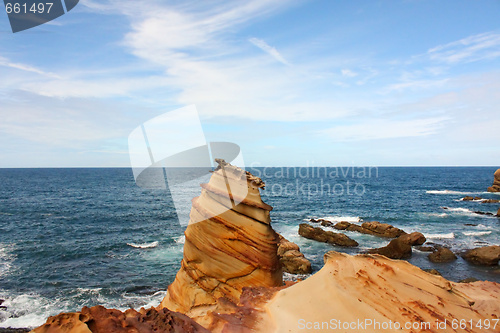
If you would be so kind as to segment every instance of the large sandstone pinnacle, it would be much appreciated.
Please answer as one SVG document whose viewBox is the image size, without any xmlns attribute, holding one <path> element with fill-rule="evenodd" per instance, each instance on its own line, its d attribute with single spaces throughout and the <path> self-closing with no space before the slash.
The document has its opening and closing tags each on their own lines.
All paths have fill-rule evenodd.
<svg viewBox="0 0 500 333">
<path fill-rule="evenodd" d="M 166 308 L 196 317 L 215 309 L 219 297 L 237 303 L 244 287 L 254 286 L 273 287 L 283 285 L 282 272 L 277 252 L 278 237 L 270 225 L 270 212 L 272 208 L 261 200 L 260 191 L 265 185 L 262 180 L 239 168 L 231 165 L 222 160 L 216 160 L 220 165 L 213 173 L 208 184 L 201 184 L 201 195 L 193 199 L 189 225 L 185 231 L 184 253 L 180 268 L 173 283 L 168 288 L 168 292 L 158 308 Z M 247 197 L 237 197 L 244 192 Z"/>
<path fill-rule="evenodd" d="M 487 188 L 488 192 L 500 192 L 500 169 L 499 169 L 495 172 L 494 177 L 494 181 L 492 186 Z"/>
</svg>

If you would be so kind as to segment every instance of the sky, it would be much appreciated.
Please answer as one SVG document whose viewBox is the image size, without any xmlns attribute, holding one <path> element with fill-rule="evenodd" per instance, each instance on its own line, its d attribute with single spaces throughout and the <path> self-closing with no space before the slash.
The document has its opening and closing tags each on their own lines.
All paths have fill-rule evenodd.
<svg viewBox="0 0 500 333">
<path fill-rule="evenodd" d="M 196 105 L 207 142 L 226 141 L 239 144 L 246 166 L 500 166 L 500 1 L 417 0 L 393 1 L 304 1 L 295 0 L 203 1 L 170 1 L 82 0 L 72 11 L 46 24 L 13 34 L 5 11 L 0 11 L 0 167 L 129 167 L 128 136 L 137 127 L 155 117 L 188 105 Z"/>
</svg>

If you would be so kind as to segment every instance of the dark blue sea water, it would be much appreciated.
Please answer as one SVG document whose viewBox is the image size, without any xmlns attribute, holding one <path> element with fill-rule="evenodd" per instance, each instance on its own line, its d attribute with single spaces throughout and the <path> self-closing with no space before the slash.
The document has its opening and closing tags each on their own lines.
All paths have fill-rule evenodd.
<svg viewBox="0 0 500 333">
<path fill-rule="evenodd" d="M 98 304 L 121 309 L 157 305 L 163 297 L 167 286 L 173 281 L 182 257 L 183 229 L 177 222 L 177 216 L 168 190 L 143 190 L 135 184 L 131 168 L 108 169 L 0 169 L 0 296 L 6 309 L 0 309 L 0 327 L 23 327 L 40 325 L 49 316 L 64 311 L 76 311 L 85 305 L 90 306 Z M 330 250 L 358 253 L 369 248 L 384 246 L 389 241 L 372 236 L 346 232 L 361 244 L 358 249 L 345 249 L 305 239 L 297 235 L 298 225 L 311 218 L 326 218 L 332 221 L 378 221 L 390 223 L 407 231 L 421 231 L 431 242 L 447 245 L 457 252 L 470 248 L 500 243 L 500 218 L 478 215 L 472 211 L 496 212 L 500 205 L 459 201 L 466 195 L 500 199 L 500 195 L 484 192 L 492 184 L 495 167 L 445 167 L 440 168 L 261 168 L 250 170 L 267 182 L 262 199 L 274 207 L 272 214 L 273 227 L 287 238 L 297 243 L 312 262 L 315 272 L 321 268 L 323 254 Z M 414 250 L 411 263 L 423 268 L 437 268 L 447 279 L 456 280 L 471 277 L 500 282 L 499 267 L 489 268 L 469 265 L 461 258 L 451 264 L 431 264 L 424 253 Z"/>
</svg>

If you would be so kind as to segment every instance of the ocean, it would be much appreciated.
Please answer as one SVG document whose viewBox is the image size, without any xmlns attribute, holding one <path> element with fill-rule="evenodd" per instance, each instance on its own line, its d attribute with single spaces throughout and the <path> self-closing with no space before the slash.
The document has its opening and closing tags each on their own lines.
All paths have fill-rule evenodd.
<svg viewBox="0 0 500 333">
<path fill-rule="evenodd" d="M 0 308 L 0 327 L 31 327 L 41 325 L 48 317 L 64 311 L 76 311 L 85 306 L 101 305 L 121 309 L 158 306 L 179 268 L 184 240 L 182 227 L 178 224 L 174 204 L 168 190 L 140 188 L 135 184 L 131 168 L 69 168 L 65 169 L 0 169 L 0 299 L 4 301 Z M 345 232 L 361 245 L 357 248 L 342 248 L 302 238 L 297 233 L 299 224 L 313 218 L 352 222 L 377 221 L 389 223 L 408 232 L 421 231 L 430 242 L 447 246 L 456 252 L 471 248 L 500 243 L 500 218 L 473 213 L 477 211 L 496 213 L 500 205 L 460 200 L 465 196 L 479 196 L 486 199 L 500 199 L 500 195 L 486 192 L 493 180 L 494 167 L 434 167 L 322 168 L 299 168 L 254 168 L 249 170 L 266 181 L 266 188 L 262 193 L 263 200 L 274 207 L 271 216 L 274 229 L 288 239 L 297 243 L 316 271 L 322 267 L 324 253 L 333 250 L 354 254 L 387 244 L 389 240 L 351 232 Z M 453 282 L 469 277 L 500 282 L 500 267 L 472 266 L 459 257 L 454 263 L 434 264 L 427 260 L 428 253 L 415 250 L 409 262 L 424 269 L 435 268 Z"/>
</svg>

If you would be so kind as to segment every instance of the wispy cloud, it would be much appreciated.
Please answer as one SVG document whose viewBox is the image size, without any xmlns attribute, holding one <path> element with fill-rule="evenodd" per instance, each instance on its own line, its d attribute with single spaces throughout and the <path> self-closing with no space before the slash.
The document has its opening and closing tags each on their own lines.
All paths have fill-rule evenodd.
<svg viewBox="0 0 500 333">
<path fill-rule="evenodd" d="M 289 66 L 291 65 L 277 50 L 277 49 L 267 44 L 264 40 L 256 38 L 250 38 L 249 41 L 256 46 L 273 57 L 274 58 L 279 62 L 285 65 Z"/>
<path fill-rule="evenodd" d="M 0 56 L 0 66 L 8 67 L 11 68 L 27 72 L 35 73 L 46 77 L 55 78 L 60 78 L 60 76 L 53 73 L 44 71 L 38 68 L 31 66 L 27 64 L 13 62 L 8 59 L 4 57 Z"/>
<path fill-rule="evenodd" d="M 429 49 L 427 53 L 431 60 L 452 64 L 455 64 L 463 62 L 472 62 L 486 59 L 490 59 L 500 57 L 500 33 L 489 32 L 474 35 L 449 43 Z"/>
<path fill-rule="evenodd" d="M 342 69 L 341 72 L 342 76 L 347 77 L 354 77 L 358 75 L 357 73 L 352 71 L 353 70 L 347 69 Z"/>
<path fill-rule="evenodd" d="M 341 125 L 327 129 L 318 131 L 320 135 L 328 137 L 331 140 L 337 142 L 360 141 L 386 139 L 427 136 L 435 133 L 443 126 L 445 121 L 450 119 L 447 117 L 434 117 L 432 118 L 401 120 L 383 119 L 376 119 L 366 120 L 355 124 Z"/>
<path fill-rule="evenodd" d="M 443 87 L 450 81 L 447 77 L 443 79 L 434 79 L 412 80 L 406 80 L 402 82 L 391 84 L 382 90 L 383 93 L 398 92 L 405 90 L 426 90 L 438 88 Z"/>
</svg>

